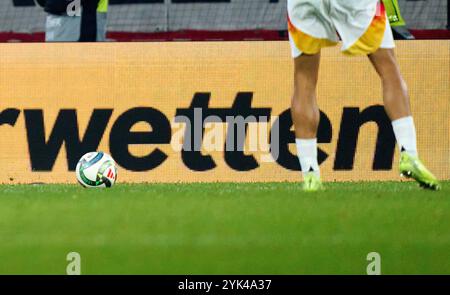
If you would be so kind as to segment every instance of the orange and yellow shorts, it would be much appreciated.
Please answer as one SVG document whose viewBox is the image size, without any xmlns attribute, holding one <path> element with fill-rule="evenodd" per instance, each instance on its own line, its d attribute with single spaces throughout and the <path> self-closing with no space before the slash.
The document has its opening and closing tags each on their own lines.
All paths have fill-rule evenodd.
<svg viewBox="0 0 450 295">
<path fill-rule="evenodd" d="M 395 46 L 392 32 L 383 4 L 377 0 L 288 0 L 288 23 L 289 39 L 291 44 L 292 54 L 294 58 L 299 56 L 303 53 L 308 54 L 316 54 L 324 47 L 336 45 L 341 38 L 342 42 L 342 50 L 345 54 L 354 55 L 365 55 L 370 54 L 381 48 L 394 48 Z"/>
</svg>

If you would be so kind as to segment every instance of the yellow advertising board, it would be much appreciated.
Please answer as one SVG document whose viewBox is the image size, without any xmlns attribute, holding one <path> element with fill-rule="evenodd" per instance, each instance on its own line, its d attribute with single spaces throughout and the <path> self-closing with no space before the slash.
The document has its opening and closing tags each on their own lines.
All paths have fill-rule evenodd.
<svg viewBox="0 0 450 295">
<path fill-rule="evenodd" d="M 110 153 L 119 165 L 119 181 L 124 182 L 295 181 L 300 180 L 289 111 L 293 80 L 293 71 L 288 42 L 212 42 L 184 43 L 31 44 L 0 44 L 0 183 L 75 183 L 76 179 L 73 171 L 78 160 L 86 151 L 101 150 Z M 318 91 L 319 102 L 322 113 L 319 135 L 322 174 L 326 181 L 387 180 L 399 179 L 397 171 L 398 153 L 389 120 L 384 112 L 379 78 L 365 57 L 345 57 L 335 48 L 324 49 Z M 449 95 L 450 41 L 399 41 L 396 50 L 402 71 L 409 86 L 418 134 L 419 151 L 422 159 L 440 179 L 450 179 L 449 160 L 450 155 L 449 136 L 450 99 Z"/>
</svg>

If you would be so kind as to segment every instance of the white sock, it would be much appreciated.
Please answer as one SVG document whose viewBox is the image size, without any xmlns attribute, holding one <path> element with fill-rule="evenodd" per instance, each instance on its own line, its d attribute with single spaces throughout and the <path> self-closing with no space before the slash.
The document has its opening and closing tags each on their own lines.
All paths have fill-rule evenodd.
<svg viewBox="0 0 450 295">
<path fill-rule="evenodd" d="M 302 170 L 303 175 L 309 172 L 314 172 L 320 178 L 320 173 L 317 156 L 317 138 L 313 139 L 296 139 L 297 153 Z"/>
<path fill-rule="evenodd" d="M 418 154 L 417 149 L 416 135 L 416 131 L 414 123 L 412 116 L 402 118 L 392 121 L 393 129 L 400 151 L 405 151 L 409 154 L 415 156 Z"/>
</svg>

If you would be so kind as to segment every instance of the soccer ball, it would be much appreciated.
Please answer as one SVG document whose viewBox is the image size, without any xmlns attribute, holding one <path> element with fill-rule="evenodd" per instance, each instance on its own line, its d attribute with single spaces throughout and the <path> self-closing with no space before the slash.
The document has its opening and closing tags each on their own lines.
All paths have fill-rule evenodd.
<svg viewBox="0 0 450 295">
<path fill-rule="evenodd" d="M 112 187 L 116 181 L 117 177 L 117 170 L 115 162 L 111 156 L 103 152 L 90 152 L 81 157 L 76 167 L 76 174 L 78 182 L 84 187 L 89 188 Z"/>
</svg>

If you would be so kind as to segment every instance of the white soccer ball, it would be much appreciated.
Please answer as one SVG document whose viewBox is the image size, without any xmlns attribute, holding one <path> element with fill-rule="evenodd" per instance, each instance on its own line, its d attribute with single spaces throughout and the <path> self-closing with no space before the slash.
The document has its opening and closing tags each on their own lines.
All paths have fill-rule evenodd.
<svg viewBox="0 0 450 295">
<path fill-rule="evenodd" d="M 83 186 L 87 188 L 96 188 L 111 187 L 115 184 L 117 177 L 117 171 L 116 164 L 112 157 L 106 153 L 100 152 L 90 152 L 81 157 L 76 167 L 76 176 L 79 183 Z"/>
</svg>

